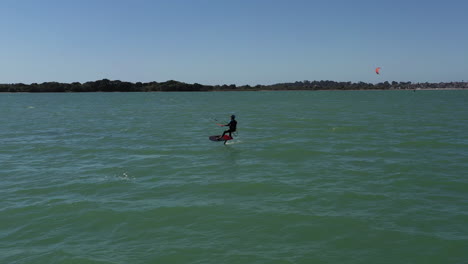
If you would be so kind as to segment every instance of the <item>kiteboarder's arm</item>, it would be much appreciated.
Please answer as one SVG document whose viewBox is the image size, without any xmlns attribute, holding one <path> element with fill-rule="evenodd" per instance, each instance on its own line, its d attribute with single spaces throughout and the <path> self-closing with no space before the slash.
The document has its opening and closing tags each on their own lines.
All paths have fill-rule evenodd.
<svg viewBox="0 0 468 264">
<path fill-rule="evenodd" d="M 222 127 L 229 126 L 230 126 L 230 125 L 232 121 L 230 122 L 229 123 L 224 125 L 222 124 L 217 124 L 217 125 Z"/>
</svg>

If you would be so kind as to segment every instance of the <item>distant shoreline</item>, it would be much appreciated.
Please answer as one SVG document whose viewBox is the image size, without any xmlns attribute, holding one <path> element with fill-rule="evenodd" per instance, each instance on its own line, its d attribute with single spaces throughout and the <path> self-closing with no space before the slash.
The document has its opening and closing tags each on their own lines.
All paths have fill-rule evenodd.
<svg viewBox="0 0 468 264">
<path fill-rule="evenodd" d="M 200 93 L 232 92 L 321 92 L 325 91 L 338 92 L 344 92 L 348 91 L 352 92 L 367 91 L 389 91 L 387 92 L 396 91 L 414 91 L 412 92 L 421 91 L 457 91 L 464 90 L 468 91 L 468 88 L 421 88 L 417 89 L 349 89 L 345 90 L 335 89 L 311 90 L 305 89 L 288 89 L 280 90 L 282 89 L 268 90 L 258 90 L 254 89 L 250 90 L 223 90 L 201 91 L 134 91 L 130 92 L 122 91 L 103 91 L 81 92 L 55 92 L 51 91 L 37 92 L 29 92 L 25 91 L 19 92 L 0 92 L 0 94 L 25 94 L 54 93 L 70 94 L 75 93 L 178 93 L 185 92 L 196 93 Z"/>
<path fill-rule="evenodd" d="M 411 90 L 415 91 L 422 90 L 468 90 L 468 82 L 417 83 L 405 82 L 384 82 L 375 84 L 360 82 L 355 83 L 351 82 L 319 81 L 305 81 L 290 83 L 281 83 L 269 85 L 261 85 L 251 86 L 249 85 L 237 86 L 233 84 L 229 85 L 204 85 L 196 83 L 192 84 L 185 83 L 172 80 L 164 82 L 150 82 L 146 83 L 138 82 L 135 83 L 116 80 L 113 81 L 106 79 L 96 81 L 81 83 L 77 82 L 69 83 L 47 82 L 39 84 L 35 83 L 29 84 L 18 83 L 8 84 L 0 84 L 0 93 L 43 93 L 48 92 L 61 93 L 76 92 L 80 93 L 87 92 L 215 92 L 238 91 L 359 91 L 382 90 Z"/>
</svg>

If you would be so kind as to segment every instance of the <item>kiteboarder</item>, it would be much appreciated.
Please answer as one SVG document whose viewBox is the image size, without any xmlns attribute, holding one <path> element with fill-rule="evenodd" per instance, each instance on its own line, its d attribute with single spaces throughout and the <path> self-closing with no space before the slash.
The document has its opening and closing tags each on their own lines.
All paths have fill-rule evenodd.
<svg viewBox="0 0 468 264">
<path fill-rule="evenodd" d="M 229 136 L 232 137 L 232 132 L 235 132 L 237 127 L 237 121 L 235 119 L 235 115 L 231 115 L 231 121 L 227 124 L 221 126 L 229 126 L 229 129 L 224 131 L 222 135 L 221 134 L 221 138 L 227 133 L 229 133 Z"/>
</svg>

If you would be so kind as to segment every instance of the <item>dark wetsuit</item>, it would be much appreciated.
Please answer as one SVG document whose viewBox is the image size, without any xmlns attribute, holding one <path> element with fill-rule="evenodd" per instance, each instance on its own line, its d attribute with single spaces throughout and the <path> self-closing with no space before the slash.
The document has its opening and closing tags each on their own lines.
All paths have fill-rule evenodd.
<svg viewBox="0 0 468 264">
<path fill-rule="evenodd" d="M 225 131 L 224 131 L 222 136 L 223 136 L 227 133 L 229 133 L 229 136 L 232 137 L 231 134 L 231 133 L 236 131 L 237 123 L 237 121 L 233 119 L 234 120 L 231 120 L 227 126 L 229 126 L 229 129 Z"/>
</svg>

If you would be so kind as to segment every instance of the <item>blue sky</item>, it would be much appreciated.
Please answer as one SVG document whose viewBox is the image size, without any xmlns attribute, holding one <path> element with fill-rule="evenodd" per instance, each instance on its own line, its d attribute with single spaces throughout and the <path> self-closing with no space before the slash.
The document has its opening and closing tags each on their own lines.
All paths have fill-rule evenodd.
<svg viewBox="0 0 468 264">
<path fill-rule="evenodd" d="M 394 81 L 431 82 L 468 80 L 468 1 L 459 0 L 431 1 L 394 0 L 390 1 L 336 0 L 309 1 L 289 0 L 278 1 L 272 0 L 169 0 L 165 1 L 119 0 L 5 0 L 0 2 L 0 83 L 39 83 L 48 81 L 69 82 L 82 82 L 106 79 L 138 82 L 176 80 L 190 83 L 251 85 L 308 80 L 361 81 L 367 82 Z M 376 75 L 373 69 L 378 66 L 382 67 L 382 75 Z"/>
</svg>

